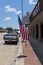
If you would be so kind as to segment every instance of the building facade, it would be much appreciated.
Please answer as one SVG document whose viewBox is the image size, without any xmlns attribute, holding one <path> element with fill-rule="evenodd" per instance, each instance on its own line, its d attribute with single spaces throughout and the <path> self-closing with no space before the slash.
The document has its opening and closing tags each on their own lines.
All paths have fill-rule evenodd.
<svg viewBox="0 0 43 65">
<path fill-rule="evenodd" d="M 9 31 L 2 29 L 4 30 L 0 30 L 0 33 L 4 33 Z"/>
<path fill-rule="evenodd" d="M 31 36 L 32 36 L 37 39 L 42 41 L 43 43 L 43 0 L 38 0 L 37 4 L 36 5 L 31 14 L 30 19 L 30 32 Z"/>
</svg>

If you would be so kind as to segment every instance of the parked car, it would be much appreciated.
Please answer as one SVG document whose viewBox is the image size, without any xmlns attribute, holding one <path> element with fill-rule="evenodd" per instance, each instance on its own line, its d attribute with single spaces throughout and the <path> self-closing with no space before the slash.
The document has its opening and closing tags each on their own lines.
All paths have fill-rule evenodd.
<svg viewBox="0 0 43 65">
<path fill-rule="evenodd" d="M 5 43 L 10 42 L 18 42 L 18 35 L 15 31 L 14 33 L 9 33 L 5 35 L 4 36 Z"/>
</svg>

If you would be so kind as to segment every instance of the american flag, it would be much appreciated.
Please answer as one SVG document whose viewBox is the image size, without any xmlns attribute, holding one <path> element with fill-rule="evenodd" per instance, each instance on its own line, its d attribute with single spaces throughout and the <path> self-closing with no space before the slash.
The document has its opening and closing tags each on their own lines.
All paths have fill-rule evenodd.
<svg viewBox="0 0 43 65">
<path fill-rule="evenodd" d="M 29 34 L 24 24 L 21 20 L 19 16 L 18 15 L 18 20 L 20 28 L 20 32 L 21 32 L 23 40 L 29 40 Z"/>
</svg>

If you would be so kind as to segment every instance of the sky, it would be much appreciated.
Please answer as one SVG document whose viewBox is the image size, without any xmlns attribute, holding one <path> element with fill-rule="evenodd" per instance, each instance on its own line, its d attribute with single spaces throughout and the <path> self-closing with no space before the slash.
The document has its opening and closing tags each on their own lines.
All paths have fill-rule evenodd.
<svg viewBox="0 0 43 65">
<path fill-rule="evenodd" d="M 21 6 L 21 0 L 0 0 L 0 27 L 7 28 L 7 27 L 11 27 L 15 29 L 19 29 L 18 16 L 16 15 L 19 15 L 21 19 L 22 17 L 22 13 L 21 9 L 22 11 Z M 23 15 L 26 15 L 26 12 L 32 12 L 32 11 L 34 8 L 38 0 L 23 0 Z"/>
</svg>

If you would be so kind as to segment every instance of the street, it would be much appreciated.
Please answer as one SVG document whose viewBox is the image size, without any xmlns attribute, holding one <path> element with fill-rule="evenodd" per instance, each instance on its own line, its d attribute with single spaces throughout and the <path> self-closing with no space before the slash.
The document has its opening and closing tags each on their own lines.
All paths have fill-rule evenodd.
<svg viewBox="0 0 43 65">
<path fill-rule="evenodd" d="M 7 45 L 3 39 L 3 35 L 7 33 L 0 33 L 0 65 L 29 65 L 27 64 L 32 65 L 42 65 L 40 61 L 39 60 L 39 59 L 33 49 L 30 43 L 31 42 L 27 42 L 27 46 L 25 48 L 25 43 L 24 41 L 21 45 L 21 41 L 22 41 L 20 36 L 18 43 L 16 45 L 14 41 L 14 43 L 12 42 L 9 44 L 8 42 Z M 32 57 L 33 57 L 33 58 L 32 59 Z"/>
<path fill-rule="evenodd" d="M 5 43 L 3 39 L 3 35 L 7 33 L 0 33 L 0 65 L 14 65 L 17 53 L 18 44 L 16 45 L 8 45 L 10 44 L 6 45 L 3 43 Z M 13 44 L 13 43 L 12 42 L 12 44 Z"/>
</svg>

